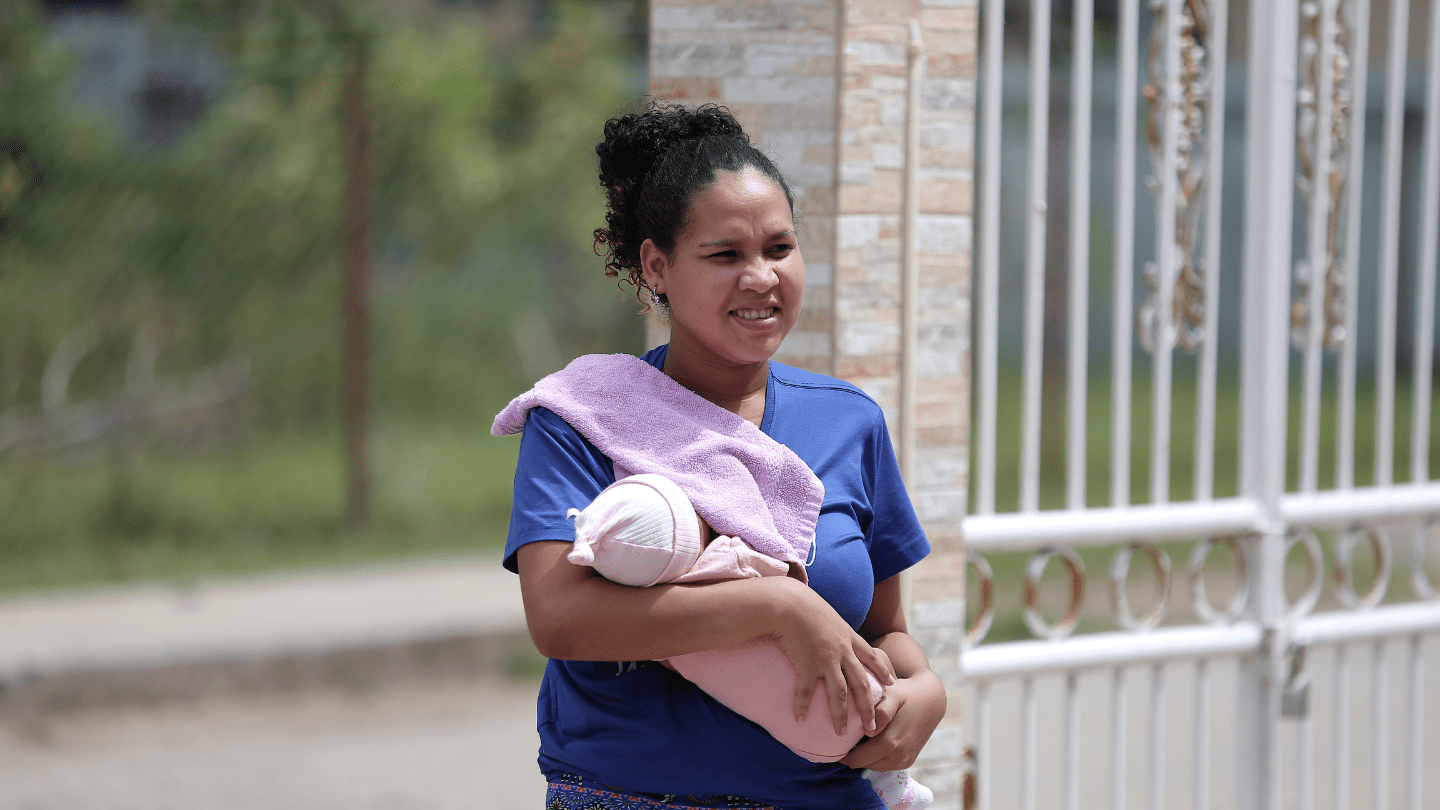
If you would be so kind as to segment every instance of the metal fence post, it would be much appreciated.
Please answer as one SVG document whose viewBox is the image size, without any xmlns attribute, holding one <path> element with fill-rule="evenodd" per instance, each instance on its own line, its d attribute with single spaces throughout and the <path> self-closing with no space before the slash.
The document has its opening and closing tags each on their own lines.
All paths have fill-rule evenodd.
<svg viewBox="0 0 1440 810">
<path fill-rule="evenodd" d="M 1237 712 L 1236 807 L 1245 810 L 1271 810 L 1280 806 L 1280 709 L 1286 636 L 1283 576 L 1287 534 L 1280 507 L 1285 490 L 1288 340 L 1294 168 L 1298 17 L 1297 0 L 1250 3 L 1245 209 L 1240 491 L 1260 507 L 1263 527 L 1246 549 L 1256 578 L 1247 618 L 1259 626 L 1264 640 L 1258 652 L 1241 666 Z"/>
</svg>

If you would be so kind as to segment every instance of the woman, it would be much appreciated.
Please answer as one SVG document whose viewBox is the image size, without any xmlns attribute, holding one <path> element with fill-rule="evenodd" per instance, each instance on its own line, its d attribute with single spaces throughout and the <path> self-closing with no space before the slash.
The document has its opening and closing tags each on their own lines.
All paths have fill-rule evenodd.
<svg viewBox="0 0 1440 810">
<path fill-rule="evenodd" d="M 786 810 L 884 810 L 858 769 L 895 770 L 909 767 L 945 712 L 945 692 L 917 643 L 906 633 L 898 575 L 930 550 L 902 485 L 879 407 L 852 385 L 769 361 L 799 316 L 805 271 L 794 226 L 792 195 L 778 171 L 726 110 L 659 105 L 606 122 L 599 176 L 608 198 L 607 227 L 596 231 L 596 246 L 608 250 L 607 275 L 624 275 L 668 317 L 672 340 L 642 358 L 685 389 L 749 422 L 799 456 L 824 486 L 807 584 L 789 576 L 634 589 L 610 582 L 565 559 L 575 534 L 565 511 L 588 503 L 617 477 L 611 459 L 552 411 L 535 407 L 524 425 L 505 563 L 520 576 L 529 631 L 539 651 L 550 659 L 539 698 L 540 764 L 550 783 L 546 807 L 771 807 Z M 654 660 L 735 644 L 762 635 L 776 637 L 798 673 L 794 710 L 802 716 L 820 689 L 837 729 L 844 725 L 849 694 L 865 694 L 867 669 L 888 684 L 885 697 L 872 708 L 859 701 L 868 737 L 838 763 L 809 763 Z"/>
</svg>

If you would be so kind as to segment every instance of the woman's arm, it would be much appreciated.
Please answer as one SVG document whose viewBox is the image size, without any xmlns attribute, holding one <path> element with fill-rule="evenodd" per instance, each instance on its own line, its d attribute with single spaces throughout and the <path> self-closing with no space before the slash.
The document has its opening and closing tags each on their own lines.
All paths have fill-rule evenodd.
<svg viewBox="0 0 1440 810">
<path fill-rule="evenodd" d="M 690 585 L 660 585 L 639 589 L 611 583 L 588 568 L 567 561 L 571 543 L 543 541 L 524 545 L 516 553 L 528 628 L 536 649 L 549 658 L 602 661 L 654 660 L 739 643 L 761 635 L 775 636 L 798 672 L 794 713 L 802 718 L 819 683 L 824 682 L 833 723 L 838 731 L 843 729 L 848 708 L 846 692 L 867 693 L 866 667 L 887 684 L 894 678 L 888 661 L 858 634 L 812 588 L 789 577 L 763 577 Z M 869 729 L 877 722 L 874 706 L 862 708 L 862 720 Z"/>
<path fill-rule="evenodd" d="M 911 765 L 945 714 L 948 700 L 942 681 L 930 668 L 923 649 L 908 633 L 901 600 L 900 579 L 897 575 L 877 584 L 870 610 L 859 632 L 874 645 L 888 654 L 898 678 L 876 707 L 877 732 L 856 747 L 840 762 L 850 767 L 880 770 L 897 770 Z"/>
</svg>

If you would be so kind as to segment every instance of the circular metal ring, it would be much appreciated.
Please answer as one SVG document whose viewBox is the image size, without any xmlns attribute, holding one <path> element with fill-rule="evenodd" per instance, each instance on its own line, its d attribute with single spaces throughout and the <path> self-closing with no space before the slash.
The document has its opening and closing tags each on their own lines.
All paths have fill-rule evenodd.
<svg viewBox="0 0 1440 810">
<path fill-rule="evenodd" d="M 1075 629 L 1083 606 L 1085 591 L 1085 576 L 1083 562 L 1072 549 L 1040 549 L 1027 563 L 1024 587 L 1024 622 L 1037 638 L 1052 640 L 1068 637 Z M 1065 614 L 1056 625 L 1049 625 L 1041 615 L 1038 606 L 1040 583 L 1046 564 L 1053 557 L 1058 557 L 1065 565 L 1069 573 L 1071 592 L 1070 603 Z"/>
<path fill-rule="evenodd" d="M 974 647 L 987 635 L 993 623 L 995 613 L 994 598 L 994 582 L 993 571 L 987 560 L 981 555 L 966 552 L 966 565 L 975 569 L 978 578 L 980 605 L 974 622 L 966 629 L 962 642 L 965 648 Z M 970 595 L 967 593 L 967 603 Z"/>
<path fill-rule="evenodd" d="M 1207 538 L 1197 544 L 1192 552 L 1189 564 L 1192 598 L 1192 608 L 1195 614 L 1210 624 L 1232 624 L 1240 618 L 1248 602 L 1251 585 L 1245 553 L 1237 538 L 1232 535 L 1220 538 Z M 1224 612 L 1217 611 L 1209 601 L 1204 580 L 1204 568 L 1210 553 L 1217 542 L 1228 547 L 1234 562 L 1237 583 Z"/>
<path fill-rule="evenodd" d="M 1121 546 L 1113 558 L 1110 572 L 1111 590 L 1118 622 L 1122 628 L 1132 631 L 1147 631 L 1159 625 L 1166 611 L 1171 581 L 1171 562 L 1167 553 L 1152 543 L 1132 544 Z M 1137 548 L 1146 552 L 1150 558 L 1154 569 L 1157 594 L 1156 603 L 1150 612 L 1138 619 L 1131 612 L 1125 587 L 1133 554 Z"/>
<path fill-rule="evenodd" d="M 1290 550 L 1298 544 L 1303 546 L 1307 554 L 1310 580 L 1305 590 L 1295 602 L 1289 606 L 1287 613 L 1288 619 L 1297 620 L 1309 614 L 1317 604 L 1321 592 L 1323 575 L 1323 553 L 1318 539 L 1311 529 L 1304 527 L 1294 527 L 1287 532 L 1284 553 L 1281 560 L 1288 559 Z M 1285 597 L 1283 591 L 1281 595 L 1282 602 Z"/>
<path fill-rule="evenodd" d="M 1336 562 L 1334 571 L 1337 597 L 1344 606 L 1351 609 L 1371 609 L 1382 600 L 1388 588 L 1392 565 L 1392 554 L 1388 535 L 1378 525 L 1366 524 L 1349 529 L 1338 537 L 1335 544 Z M 1353 579 L 1353 559 L 1355 548 L 1362 539 L 1367 539 L 1376 559 L 1376 569 L 1373 582 L 1364 595 L 1355 593 Z"/>
<path fill-rule="evenodd" d="M 1432 600 L 1436 598 L 1436 588 L 1430 580 L 1425 566 L 1428 553 L 1428 542 L 1430 534 L 1440 525 L 1440 520 L 1432 516 L 1423 521 L 1413 537 L 1411 552 L 1411 574 L 1412 586 L 1417 597 L 1423 600 Z"/>
</svg>

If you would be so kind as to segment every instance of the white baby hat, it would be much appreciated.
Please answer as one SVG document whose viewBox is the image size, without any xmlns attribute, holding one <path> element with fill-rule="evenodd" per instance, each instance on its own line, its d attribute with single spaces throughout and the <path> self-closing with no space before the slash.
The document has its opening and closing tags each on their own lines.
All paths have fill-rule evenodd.
<svg viewBox="0 0 1440 810">
<path fill-rule="evenodd" d="M 633 586 L 649 586 L 672 579 L 689 570 L 703 548 L 696 514 L 689 499 L 673 481 L 659 474 L 639 474 L 620 479 L 605 489 L 584 510 L 570 509 L 566 515 L 575 519 L 576 540 L 567 558 L 577 565 L 590 565 L 610 581 Z"/>
</svg>

